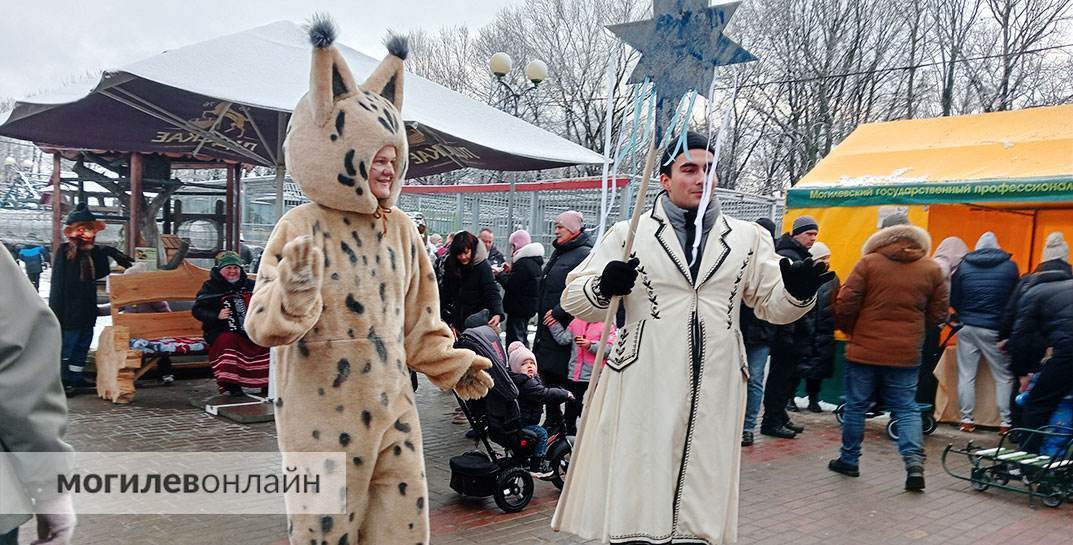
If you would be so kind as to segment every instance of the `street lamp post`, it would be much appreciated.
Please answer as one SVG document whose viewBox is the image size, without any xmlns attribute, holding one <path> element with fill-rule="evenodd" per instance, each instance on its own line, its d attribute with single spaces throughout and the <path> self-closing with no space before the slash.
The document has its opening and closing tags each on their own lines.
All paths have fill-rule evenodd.
<svg viewBox="0 0 1073 545">
<path fill-rule="evenodd" d="M 539 86 L 548 77 L 548 68 L 546 63 L 537 59 L 530 61 L 525 68 L 525 77 L 532 85 L 520 90 L 515 88 L 503 78 L 513 69 L 513 60 L 506 52 L 497 52 L 489 58 L 489 69 L 496 79 L 500 87 L 506 94 L 504 101 L 512 100 L 511 114 L 517 117 L 521 99 Z M 510 190 L 508 202 L 508 233 L 514 230 L 513 220 L 516 189 L 516 177 L 512 177 L 510 181 Z M 537 108 L 533 106 L 534 119 L 538 119 Z"/>
</svg>

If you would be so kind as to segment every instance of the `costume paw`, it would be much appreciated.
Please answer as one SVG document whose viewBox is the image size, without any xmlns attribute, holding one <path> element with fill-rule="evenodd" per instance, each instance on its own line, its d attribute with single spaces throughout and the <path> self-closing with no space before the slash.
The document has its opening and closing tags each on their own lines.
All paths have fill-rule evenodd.
<svg viewBox="0 0 1073 545">
<path fill-rule="evenodd" d="M 290 241 L 285 245 L 282 251 L 283 259 L 280 264 L 280 278 L 290 291 L 302 291 L 319 288 L 322 277 L 324 260 L 322 251 L 315 245 L 314 240 L 311 236 L 305 235 Z"/>
<path fill-rule="evenodd" d="M 468 370 L 456 384 L 454 388 L 455 392 L 464 400 L 482 399 L 493 385 L 492 377 L 484 370 L 491 368 L 491 363 L 488 359 L 478 356 L 476 356 Z"/>
</svg>

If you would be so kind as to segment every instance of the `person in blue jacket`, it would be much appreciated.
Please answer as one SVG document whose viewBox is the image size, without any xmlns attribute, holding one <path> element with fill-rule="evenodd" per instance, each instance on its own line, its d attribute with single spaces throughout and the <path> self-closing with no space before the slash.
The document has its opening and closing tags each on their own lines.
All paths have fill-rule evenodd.
<svg viewBox="0 0 1073 545">
<path fill-rule="evenodd" d="M 32 244 L 21 247 L 15 257 L 18 261 L 22 261 L 25 265 L 25 271 L 35 289 L 39 289 L 39 281 L 43 270 L 47 265 L 47 251 L 41 246 Z"/>
<path fill-rule="evenodd" d="M 980 237 L 973 252 L 967 254 L 952 278 L 950 302 L 964 326 L 958 334 L 957 349 L 958 377 L 958 398 L 960 410 L 960 429 L 969 433 L 975 430 L 975 382 L 981 356 L 987 363 L 996 386 L 996 402 L 1000 415 L 1000 431 L 1005 432 L 1009 429 L 1011 421 L 1009 400 L 1014 381 L 1006 358 L 997 345 L 1005 307 L 1019 280 L 1018 266 L 1011 260 L 1011 254 L 1002 250 L 994 233 L 986 232 Z"/>
</svg>

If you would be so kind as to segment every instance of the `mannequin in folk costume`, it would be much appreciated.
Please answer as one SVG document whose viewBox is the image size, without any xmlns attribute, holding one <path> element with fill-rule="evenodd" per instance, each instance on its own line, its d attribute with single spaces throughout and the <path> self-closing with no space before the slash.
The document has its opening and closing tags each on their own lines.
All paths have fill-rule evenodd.
<svg viewBox="0 0 1073 545">
<path fill-rule="evenodd" d="M 63 231 L 67 240 L 55 251 L 48 304 L 59 321 L 62 332 L 62 376 L 67 395 L 74 395 L 79 389 L 91 386 L 83 379 L 83 369 L 91 342 L 98 312 L 96 281 L 110 275 L 109 258 L 125 268 L 134 264 L 132 259 L 113 247 L 95 245 L 95 239 L 98 233 L 106 228 L 105 223 L 97 218 L 85 203 L 80 203 L 67 217 Z"/>
<path fill-rule="evenodd" d="M 408 216 L 393 206 L 400 191 L 409 153 L 401 113 L 406 41 L 393 37 L 386 45 L 390 53 L 363 84 L 357 84 L 339 50 L 332 46 L 336 32 L 330 20 L 317 17 L 308 31 L 314 47 L 309 90 L 294 108 L 285 143 L 287 169 L 312 202 L 290 210 L 275 227 L 266 248 L 245 325 L 251 339 L 262 346 L 278 346 L 279 373 L 276 418 L 280 447 L 283 452 L 346 451 L 346 515 L 301 515 L 288 495 L 290 540 L 294 544 L 323 543 L 372 544 L 429 542 L 427 495 L 419 424 L 409 374 L 410 368 L 427 375 L 433 383 L 467 398 L 483 397 L 492 381 L 485 371 L 490 361 L 454 347 L 450 330 L 440 319 L 436 279 L 418 231 Z"/>
</svg>

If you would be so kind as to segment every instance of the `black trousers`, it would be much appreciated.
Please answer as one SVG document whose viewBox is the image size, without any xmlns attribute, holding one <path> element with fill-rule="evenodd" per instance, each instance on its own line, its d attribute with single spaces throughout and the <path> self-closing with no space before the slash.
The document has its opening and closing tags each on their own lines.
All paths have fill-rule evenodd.
<svg viewBox="0 0 1073 545">
<path fill-rule="evenodd" d="M 506 344 L 508 348 L 513 341 L 521 341 L 527 347 L 531 346 L 528 340 L 528 325 L 532 316 L 525 317 L 513 315 L 508 315 L 505 325 Z"/>
<path fill-rule="evenodd" d="M 916 402 L 934 405 L 939 380 L 934 376 L 934 370 L 942 354 L 940 350 L 940 337 L 942 330 L 938 327 L 926 327 L 922 351 L 921 365 L 919 370 Z"/>
<path fill-rule="evenodd" d="M 28 276 L 36 291 L 39 289 L 39 284 L 41 273 L 28 273 Z"/>
<path fill-rule="evenodd" d="M 1046 425 L 1055 410 L 1061 401 L 1073 388 L 1073 358 L 1063 360 L 1053 359 L 1043 365 L 1036 383 L 1029 394 L 1022 415 L 1023 428 L 1037 429 Z M 1043 437 L 1033 433 L 1021 446 L 1022 450 L 1029 452 L 1038 453 Z"/>
<path fill-rule="evenodd" d="M 574 401 L 567 403 L 564 418 L 564 424 L 567 435 L 577 435 L 577 423 L 582 413 L 584 396 L 589 386 L 589 382 L 576 382 L 568 379 L 566 389 L 572 393 L 575 397 Z"/>
<path fill-rule="evenodd" d="M 791 355 L 772 353 L 770 367 L 766 382 L 763 401 L 764 411 L 761 423 L 761 429 L 772 429 L 780 427 L 791 421 L 785 407 L 792 397 L 798 381 L 795 374 L 797 363 L 796 358 Z"/>
</svg>

